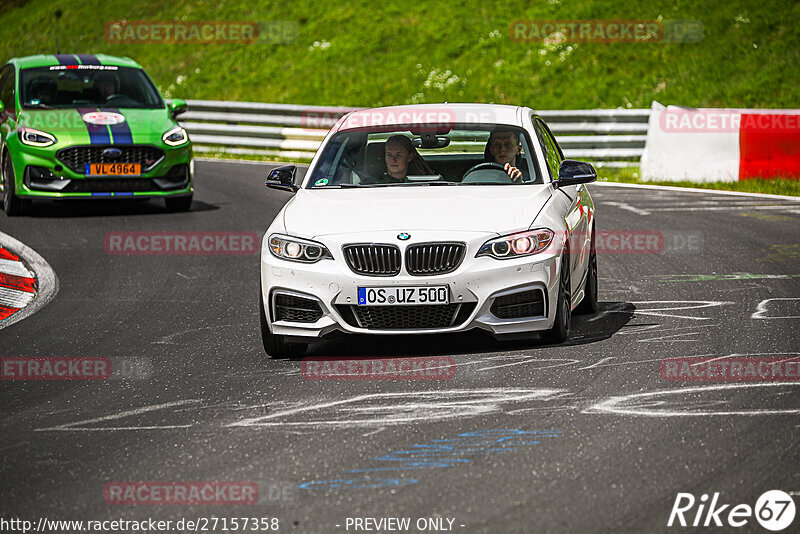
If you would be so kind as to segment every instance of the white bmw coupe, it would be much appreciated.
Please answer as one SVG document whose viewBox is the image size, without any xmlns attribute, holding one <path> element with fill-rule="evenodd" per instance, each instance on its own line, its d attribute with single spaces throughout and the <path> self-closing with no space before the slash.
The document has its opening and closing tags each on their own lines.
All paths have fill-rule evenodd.
<svg viewBox="0 0 800 534">
<path fill-rule="evenodd" d="M 295 192 L 270 225 L 262 241 L 259 297 L 262 340 L 267 354 L 274 356 L 300 356 L 311 342 L 332 333 L 400 335 L 458 332 L 479 328 L 501 339 L 539 337 L 556 344 L 569 338 L 572 313 L 597 311 L 597 267 L 594 246 L 594 204 L 585 184 L 596 180 L 596 170 L 588 163 L 565 159 L 548 126 L 531 108 L 475 104 L 434 104 L 358 110 L 342 117 L 328 133 L 300 184 L 296 184 L 297 167 L 285 166 L 270 170 L 266 186 Z"/>
</svg>

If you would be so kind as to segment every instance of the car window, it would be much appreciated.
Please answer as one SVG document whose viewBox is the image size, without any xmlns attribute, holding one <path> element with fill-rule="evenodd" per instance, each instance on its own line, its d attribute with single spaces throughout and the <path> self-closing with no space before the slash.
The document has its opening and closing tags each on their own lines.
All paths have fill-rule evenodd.
<svg viewBox="0 0 800 534">
<path fill-rule="evenodd" d="M 558 173 L 561 161 L 564 159 L 559 147 L 546 126 L 541 119 L 537 118 L 534 124 L 537 137 L 543 150 L 548 169 L 553 180 L 558 179 Z"/>
<path fill-rule="evenodd" d="M 485 185 L 543 183 L 536 164 L 531 158 L 532 151 L 529 137 L 523 129 L 510 125 L 453 125 L 445 130 L 430 134 L 411 127 L 387 131 L 386 127 L 352 129 L 338 133 L 327 143 L 307 184 L 307 188 L 332 187 L 420 185 Z M 513 158 L 522 175 L 522 179 L 511 180 L 497 157 Z M 490 146 L 491 138 L 505 147 L 493 155 Z M 399 167 L 392 159 L 402 160 Z"/>
<path fill-rule="evenodd" d="M 135 68 L 105 66 L 99 69 L 94 65 L 80 65 L 75 68 L 66 69 L 62 66 L 42 67 L 21 70 L 20 97 L 22 107 L 44 107 L 65 108 L 106 106 L 120 108 L 142 108 L 146 109 L 163 108 L 163 103 L 157 91 L 143 70 Z"/>
</svg>

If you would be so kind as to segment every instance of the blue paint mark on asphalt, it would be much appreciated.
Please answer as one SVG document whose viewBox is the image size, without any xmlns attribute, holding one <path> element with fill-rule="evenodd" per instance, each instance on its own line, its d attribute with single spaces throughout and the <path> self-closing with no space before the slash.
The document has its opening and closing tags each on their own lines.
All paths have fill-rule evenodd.
<svg viewBox="0 0 800 534">
<path fill-rule="evenodd" d="M 561 430 L 542 430 L 526 431 L 514 429 L 493 429 L 459 434 L 456 438 L 432 440 L 430 444 L 414 445 L 408 450 L 394 451 L 373 460 L 380 462 L 398 462 L 390 466 L 350 470 L 349 473 L 364 473 L 444 468 L 471 462 L 473 460 L 463 456 L 478 455 L 507 454 L 516 450 L 520 447 L 540 444 L 543 438 L 559 437 Z M 299 485 L 299 489 L 370 489 L 415 484 L 418 480 L 402 478 L 355 478 L 353 479 L 338 479 L 306 482 Z"/>
</svg>

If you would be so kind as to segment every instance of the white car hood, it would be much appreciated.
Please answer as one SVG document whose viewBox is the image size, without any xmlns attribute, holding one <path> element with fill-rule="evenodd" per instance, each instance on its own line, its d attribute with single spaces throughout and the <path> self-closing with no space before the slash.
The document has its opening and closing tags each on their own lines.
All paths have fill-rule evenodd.
<svg viewBox="0 0 800 534">
<path fill-rule="evenodd" d="M 431 230 L 501 233 L 528 228 L 551 196 L 550 185 L 496 186 L 457 186 L 400 186 L 354 189 L 301 189 L 284 209 L 284 224 L 288 234 L 309 237 L 373 231 L 398 231 Z"/>
</svg>

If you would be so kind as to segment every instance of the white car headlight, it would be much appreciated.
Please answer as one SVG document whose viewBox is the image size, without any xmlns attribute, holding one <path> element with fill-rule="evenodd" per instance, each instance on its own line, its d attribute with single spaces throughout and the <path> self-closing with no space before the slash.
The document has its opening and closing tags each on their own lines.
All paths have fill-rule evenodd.
<svg viewBox="0 0 800 534">
<path fill-rule="evenodd" d="M 162 137 L 164 143 L 170 146 L 177 146 L 187 142 L 188 140 L 188 135 L 185 129 L 179 126 L 166 132 Z"/>
<path fill-rule="evenodd" d="M 22 143 L 30 146 L 39 147 L 47 147 L 57 142 L 56 138 L 51 134 L 38 130 L 25 127 L 19 128 L 19 137 Z"/>
<path fill-rule="evenodd" d="M 552 242 L 555 233 L 549 229 L 538 229 L 536 230 L 528 231 L 511 234 L 490 240 L 483 244 L 475 257 L 488 256 L 498 259 L 508 259 L 537 254 L 546 250 Z"/>
<path fill-rule="evenodd" d="M 269 239 L 269 249 L 274 256 L 281 259 L 306 263 L 314 263 L 322 259 L 333 259 L 332 255 L 324 245 L 316 242 L 299 238 L 286 236 L 277 234 L 272 234 Z"/>
</svg>

